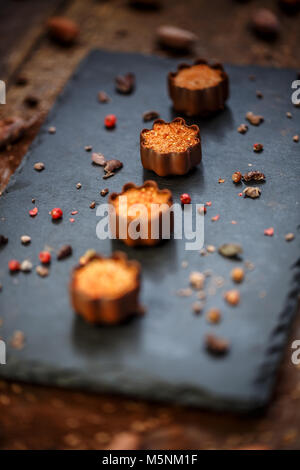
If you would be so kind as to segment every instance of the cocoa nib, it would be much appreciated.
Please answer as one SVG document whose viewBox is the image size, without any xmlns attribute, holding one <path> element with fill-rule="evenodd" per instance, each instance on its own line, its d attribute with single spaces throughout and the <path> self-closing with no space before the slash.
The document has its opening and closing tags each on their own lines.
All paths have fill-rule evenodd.
<svg viewBox="0 0 300 470">
<path fill-rule="evenodd" d="M 160 0 L 129 0 L 129 4 L 136 8 L 148 10 L 146 9 L 157 9 L 161 7 L 162 5 L 162 1 Z"/>
<path fill-rule="evenodd" d="M 148 122 L 159 118 L 160 116 L 158 112 L 151 110 L 143 113 L 143 120 L 144 122 Z"/>
<path fill-rule="evenodd" d="M 230 345 L 228 340 L 225 339 L 217 336 L 213 334 L 207 334 L 205 340 L 206 348 L 211 354 L 218 355 L 222 355 L 226 354 L 229 350 Z"/>
<path fill-rule="evenodd" d="M 116 89 L 119 93 L 124 94 L 129 94 L 134 90 L 135 84 L 135 75 L 132 73 L 128 73 L 125 75 L 120 75 L 115 78 Z"/>
<path fill-rule="evenodd" d="M 198 38 L 195 34 L 189 31 L 169 25 L 165 25 L 158 28 L 156 33 L 158 42 L 163 46 L 169 48 L 177 50 L 187 50 L 191 49 Z"/>
<path fill-rule="evenodd" d="M 0 247 L 6 245 L 8 242 L 8 238 L 1 234 L 0 235 Z"/>
<path fill-rule="evenodd" d="M 243 179 L 245 182 L 254 181 L 258 182 L 261 181 L 265 181 L 265 176 L 262 172 L 255 170 L 247 172 L 243 175 Z"/>
<path fill-rule="evenodd" d="M 260 188 L 256 187 L 248 187 L 243 190 L 244 197 L 257 198 L 260 196 L 261 192 Z"/>
<path fill-rule="evenodd" d="M 91 158 L 93 163 L 97 165 L 104 166 L 106 164 L 106 160 L 103 154 L 99 153 L 97 153 L 93 152 Z"/>
<path fill-rule="evenodd" d="M 110 97 L 108 96 L 106 92 L 102 91 L 99 91 L 98 94 L 98 101 L 102 103 L 108 103 L 110 101 Z"/>
<path fill-rule="evenodd" d="M 59 250 L 57 254 L 57 260 L 61 260 L 66 258 L 72 255 L 72 249 L 71 245 L 63 245 Z"/>
<path fill-rule="evenodd" d="M 240 125 L 237 129 L 238 132 L 242 134 L 244 134 L 248 131 L 248 127 L 247 125 L 243 123 L 243 124 Z"/>
<path fill-rule="evenodd" d="M 0 120 L 0 148 L 1 148 L 18 140 L 26 131 L 33 123 L 33 120 L 27 122 L 23 119 L 19 117 L 11 117 Z"/>
<path fill-rule="evenodd" d="M 247 112 L 246 117 L 246 118 L 250 123 L 251 124 L 257 126 L 261 124 L 264 120 L 263 116 L 257 115 L 251 112 Z"/>
<path fill-rule="evenodd" d="M 123 167 L 123 163 L 120 161 L 116 159 L 110 159 L 112 160 L 107 160 L 105 164 L 104 169 L 105 173 L 111 173 Z"/>
</svg>

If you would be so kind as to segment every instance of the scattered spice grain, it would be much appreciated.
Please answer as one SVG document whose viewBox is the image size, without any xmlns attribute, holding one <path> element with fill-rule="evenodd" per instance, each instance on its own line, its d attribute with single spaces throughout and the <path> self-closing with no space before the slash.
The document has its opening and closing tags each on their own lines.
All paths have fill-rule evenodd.
<svg viewBox="0 0 300 470">
<path fill-rule="evenodd" d="M 29 210 L 29 213 L 30 217 L 35 217 L 38 213 L 38 208 L 36 207 L 32 208 L 34 209 Z"/>
<path fill-rule="evenodd" d="M 36 268 L 36 273 L 41 277 L 47 277 L 49 274 L 49 269 L 45 266 L 38 265 Z"/>
<path fill-rule="evenodd" d="M 106 162 L 106 160 L 103 154 L 99 153 L 93 152 L 91 158 L 93 163 L 97 165 L 104 166 Z"/>
<path fill-rule="evenodd" d="M 98 101 L 101 103 L 107 103 L 111 101 L 109 96 L 108 96 L 106 92 L 102 91 L 99 91 L 97 97 L 98 97 Z"/>
<path fill-rule="evenodd" d="M 105 188 L 101 190 L 100 193 L 101 196 L 104 197 L 109 193 L 109 189 L 107 188 Z"/>
<path fill-rule="evenodd" d="M 39 172 L 44 170 L 45 166 L 43 162 L 38 162 L 34 164 L 34 169 Z"/>
<path fill-rule="evenodd" d="M 143 113 L 143 121 L 146 122 L 152 121 L 159 118 L 160 116 L 158 112 L 151 110 Z"/>
<path fill-rule="evenodd" d="M 22 262 L 20 268 L 22 272 L 29 272 L 31 271 L 33 266 L 30 260 L 26 259 L 23 261 Z"/>
<path fill-rule="evenodd" d="M 234 258 L 241 254 L 243 251 L 242 246 L 238 244 L 234 243 L 224 243 L 226 244 L 222 244 L 218 249 L 219 254 L 220 254 L 225 257 L 230 258 Z"/>
<path fill-rule="evenodd" d="M 0 247 L 6 245 L 8 242 L 8 238 L 5 236 L 1 234 L 0 235 Z"/>
<path fill-rule="evenodd" d="M 255 143 L 253 146 L 253 151 L 257 153 L 262 152 L 264 148 L 263 145 L 264 144 L 259 143 Z"/>
<path fill-rule="evenodd" d="M 254 181 L 258 182 L 265 181 L 265 176 L 263 172 L 256 170 L 251 170 L 243 175 L 243 180 L 246 182 Z"/>
</svg>

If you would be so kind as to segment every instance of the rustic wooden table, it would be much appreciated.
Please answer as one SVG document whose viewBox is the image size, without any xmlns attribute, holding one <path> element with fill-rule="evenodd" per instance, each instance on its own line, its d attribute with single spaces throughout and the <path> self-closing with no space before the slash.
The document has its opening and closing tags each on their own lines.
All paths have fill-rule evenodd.
<svg viewBox="0 0 300 470">
<path fill-rule="evenodd" d="M 0 191 L 4 189 L 11 174 L 15 171 L 46 114 L 77 64 L 91 48 L 98 47 L 114 50 L 167 54 L 156 45 L 155 30 L 160 24 L 171 24 L 189 29 L 199 36 L 193 55 L 216 58 L 223 62 L 300 67 L 300 39 L 299 16 L 287 16 L 278 9 L 276 0 L 241 2 L 230 0 L 216 0 L 209 2 L 202 0 L 164 0 L 161 10 L 141 10 L 129 6 L 127 0 L 96 1 L 26 0 L 1 0 L 0 78 L 6 81 L 8 88 L 6 105 L 0 107 L 0 118 L 15 115 L 25 117 L 38 116 L 37 122 L 22 140 L 0 153 Z M 161 404 L 153 404 L 117 396 L 95 395 L 29 385 L 0 382 L 0 449 L 95 449 L 108 448 L 181 449 L 269 448 L 300 449 L 300 369 L 291 363 L 291 341 L 300 337 L 300 318 L 294 322 L 272 404 L 259 416 L 244 417 L 221 413 L 214 413 Z M 283 31 L 276 43 L 268 43 L 257 40 L 248 27 L 250 15 L 261 3 L 279 13 Z M 62 48 L 50 41 L 45 33 L 45 20 L 53 14 L 65 15 L 79 23 L 81 30 L 79 42 L 70 48 Z M 30 108 L 24 104 L 24 98 L 32 94 L 40 100 L 36 108 Z M 28 78 L 26 86 L 17 86 L 16 79 L 21 76 Z"/>
</svg>

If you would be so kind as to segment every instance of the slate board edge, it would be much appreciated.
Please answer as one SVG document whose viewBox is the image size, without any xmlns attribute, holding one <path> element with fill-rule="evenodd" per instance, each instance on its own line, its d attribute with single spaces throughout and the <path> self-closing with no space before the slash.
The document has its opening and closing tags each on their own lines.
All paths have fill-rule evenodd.
<svg viewBox="0 0 300 470">
<path fill-rule="evenodd" d="M 175 387 L 179 397 L 175 401 L 181 404 L 207 408 L 243 412 L 250 412 L 261 408 L 267 405 L 270 399 L 277 376 L 277 372 L 291 326 L 293 317 L 295 316 L 298 303 L 298 295 L 300 287 L 300 257 L 293 267 L 295 272 L 293 285 L 287 297 L 285 306 L 279 315 L 280 319 L 266 346 L 265 360 L 260 365 L 257 376 L 254 382 L 260 390 L 260 399 L 255 398 L 244 401 L 237 401 L 236 397 L 225 399 L 220 396 L 212 395 L 210 391 L 192 389 Z M 0 376 L 9 380 L 16 380 L 51 386 L 55 385 L 59 387 L 74 389 L 83 389 L 94 392 L 105 392 L 122 393 L 143 398 L 148 395 L 150 400 L 169 401 L 168 397 L 169 393 L 161 393 L 159 383 L 144 383 L 144 388 L 132 383 L 130 387 L 125 385 L 114 390 L 114 383 L 107 378 L 101 383 L 89 383 L 86 377 L 76 371 L 56 371 L 54 366 L 47 365 L 48 369 L 47 374 L 42 373 L 41 366 L 31 362 L 22 362 L 22 372 L 18 367 L 18 361 L 15 356 L 10 365 L 0 369 Z M 80 61 L 76 69 L 58 96 L 28 151 L 6 187 L 2 197 L 13 187 L 27 162 L 32 152 L 38 144 L 42 134 L 47 132 L 47 125 L 55 115 L 60 104 L 76 76 L 93 54 L 108 53 L 112 55 L 121 53 L 97 49 L 93 49 L 84 59 Z M 125 55 L 153 57 L 149 54 L 127 53 Z M 253 65 L 256 69 L 263 68 L 279 70 L 275 67 L 260 67 Z M 174 402 L 173 387 L 169 387 L 173 403 Z M 170 60 L 170 64 L 180 62 L 180 60 Z M 232 64 L 235 68 L 243 68 L 243 66 Z M 151 387 L 155 387 L 155 397 L 152 392 Z M 167 58 L 155 57 L 166 62 Z M 166 383 L 163 388 L 166 390 Z"/>
</svg>

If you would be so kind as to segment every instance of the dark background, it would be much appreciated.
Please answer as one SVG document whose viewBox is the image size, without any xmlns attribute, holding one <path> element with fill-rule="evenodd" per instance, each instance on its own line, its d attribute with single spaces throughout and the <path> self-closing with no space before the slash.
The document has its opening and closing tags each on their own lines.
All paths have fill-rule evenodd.
<svg viewBox="0 0 300 470">
<path fill-rule="evenodd" d="M 4 188 L 11 174 L 17 167 L 50 107 L 76 66 L 91 48 L 98 47 L 114 50 L 131 51 L 169 55 L 170 51 L 162 50 L 156 42 L 155 29 L 164 23 L 186 28 L 196 33 L 199 39 L 194 49 L 187 57 L 199 56 L 217 59 L 226 63 L 268 65 L 300 68 L 300 15 L 287 15 L 280 10 L 276 0 L 240 2 L 232 0 L 195 0 L 187 1 L 165 0 L 160 10 L 145 10 L 134 8 L 125 0 L 106 1 L 86 0 L 63 1 L 1 0 L 0 5 L 1 17 L 0 40 L 0 78 L 8 84 L 7 104 L 0 108 L 1 117 L 17 114 L 26 117 L 36 116 L 38 121 L 22 140 L 11 148 L 0 153 L 0 191 Z M 216 414 L 190 409 L 142 402 L 117 397 L 93 395 L 0 382 L 0 447 L 21 449 L 32 448 L 84 448 L 95 449 L 111 446 L 150 448 L 222 448 L 259 447 L 300 449 L 299 423 L 300 413 L 299 408 L 300 390 L 299 369 L 291 364 L 290 357 L 291 351 L 288 345 L 273 403 L 261 416 L 244 417 Z M 70 48 L 63 48 L 50 41 L 46 33 L 45 20 L 54 14 L 67 16 L 77 22 L 81 29 L 78 43 Z M 267 6 L 277 13 L 282 26 L 280 35 L 275 42 L 262 41 L 255 36 L 249 27 L 250 18 L 257 8 Z M 34 109 L 24 105 L 24 97 L 34 94 L 40 102 Z M 300 337 L 300 324 L 298 319 L 293 326 L 291 341 Z M 21 75 L 28 77 L 28 85 L 21 87 L 15 85 L 16 78 Z M 122 444 L 115 443 L 117 439 L 123 439 Z"/>
</svg>

